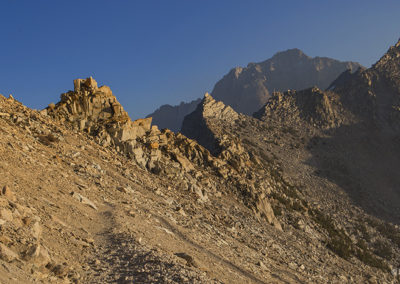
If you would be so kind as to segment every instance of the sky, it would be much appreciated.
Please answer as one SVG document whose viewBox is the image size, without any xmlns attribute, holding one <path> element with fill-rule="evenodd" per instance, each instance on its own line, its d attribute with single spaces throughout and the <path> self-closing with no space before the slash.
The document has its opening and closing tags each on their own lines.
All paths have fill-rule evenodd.
<svg viewBox="0 0 400 284">
<path fill-rule="evenodd" d="M 400 0 L 301 0 L 141 0 L 67 0 L 0 0 L 0 93 L 6 96 L 12 93 L 15 98 L 31 108 L 42 109 L 52 102 L 57 103 L 61 94 L 73 88 L 73 79 L 93 76 L 100 85 L 108 85 L 132 118 L 144 117 L 164 103 L 173 105 L 199 98 L 206 92 L 211 92 L 215 83 L 234 66 L 245 66 L 250 62 L 259 62 L 267 59 L 277 52 L 297 47 L 310 56 L 324 56 L 342 60 L 356 61 L 368 67 L 379 59 L 400 37 Z"/>
</svg>

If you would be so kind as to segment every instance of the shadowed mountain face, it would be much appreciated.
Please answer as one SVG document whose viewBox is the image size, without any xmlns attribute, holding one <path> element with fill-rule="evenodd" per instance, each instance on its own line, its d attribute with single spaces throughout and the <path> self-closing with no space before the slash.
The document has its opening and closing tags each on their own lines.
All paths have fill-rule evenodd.
<svg viewBox="0 0 400 284">
<path fill-rule="evenodd" d="M 399 186 L 400 156 L 399 152 L 400 130 L 400 41 L 369 69 L 360 69 L 355 72 L 344 72 L 325 91 L 315 87 L 299 91 L 275 92 L 262 108 L 251 117 L 243 114 L 232 113 L 231 108 L 206 96 L 195 111 L 186 117 L 183 123 L 182 133 L 197 141 L 213 153 L 221 155 L 230 145 L 225 141 L 235 141 L 243 146 L 243 151 L 249 153 L 250 157 L 258 157 L 265 163 L 272 164 L 284 178 L 294 184 L 299 193 L 284 192 L 284 196 L 271 196 L 287 209 L 297 202 L 303 203 L 302 198 L 313 204 L 318 204 L 319 210 L 332 217 L 356 243 L 371 242 L 372 231 L 382 233 L 386 243 L 396 250 L 400 249 L 400 234 L 394 224 L 400 224 L 400 193 Z M 383 253 L 384 249 L 375 247 L 379 241 L 375 241 L 369 249 L 352 247 L 345 237 L 333 234 L 327 242 L 329 248 L 343 257 L 344 250 L 338 253 L 337 244 L 351 255 L 365 262 L 367 253 L 372 252 L 388 257 L 392 253 Z M 386 222 L 378 226 L 375 217 Z M 398 266 L 399 259 L 394 261 Z"/>
<path fill-rule="evenodd" d="M 234 119 L 228 118 L 230 125 L 222 125 L 215 117 L 211 119 L 202 112 L 200 107 L 193 113 L 187 116 L 183 124 L 182 132 L 189 137 L 196 139 L 211 151 L 215 151 L 209 137 L 217 137 L 223 134 L 236 138 L 241 137 L 247 140 L 274 141 L 283 145 L 292 144 L 296 152 L 311 155 L 307 159 L 298 161 L 287 156 L 288 152 L 274 154 L 284 164 L 290 160 L 290 164 L 303 163 L 311 165 L 318 177 L 323 177 L 334 183 L 351 197 L 353 202 L 364 208 L 367 212 L 393 222 L 400 223 L 400 193 L 398 186 L 400 179 L 397 173 L 400 169 L 400 157 L 398 153 L 398 145 L 400 137 L 400 41 L 369 69 L 360 69 L 353 73 L 346 71 L 333 82 L 326 92 L 316 88 L 311 88 L 300 91 L 276 92 L 254 116 L 265 124 L 250 126 L 244 122 L 250 119 L 243 116 Z M 301 133 L 300 139 L 286 140 L 286 132 Z M 264 131 L 266 126 L 281 129 L 271 137 L 270 131 Z M 209 100 L 205 98 L 202 105 Z M 246 125 L 247 129 L 243 129 L 242 125 Z M 193 121 L 197 122 L 195 127 Z"/>
<path fill-rule="evenodd" d="M 350 70 L 350 74 L 362 66 L 353 62 L 344 62 L 324 57 L 310 57 L 306 55 L 299 49 L 291 49 L 286 51 L 277 53 L 271 58 L 265 61 L 258 63 L 250 63 L 246 68 L 238 67 L 234 68 L 219 81 L 216 84 L 211 94 L 215 99 L 221 101 L 230 106 L 236 111 L 242 113 L 250 115 L 261 108 L 266 102 L 273 91 L 285 91 L 289 89 L 294 89 L 299 90 L 315 86 L 325 90 L 340 74 L 346 70 Z M 174 131 L 179 131 L 181 127 L 184 116 L 194 111 L 200 99 L 187 103 L 182 103 L 177 106 L 164 105 L 153 113 L 149 115 L 160 128 L 169 128 Z"/>
<path fill-rule="evenodd" d="M 174 106 L 168 105 L 163 105 L 161 106 L 151 114 L 146 117 L 152 117 L 154 123 L 160 127 L 161 129 L 166 128 L 170 129 L 175 132 L 180 131 L 183 119 L 188 114 L 195 110 L 198 104 L 200 103 L 201 99 L 199 98 L 188 103 L 182 102 L 178 105 Z"/>
</svg>

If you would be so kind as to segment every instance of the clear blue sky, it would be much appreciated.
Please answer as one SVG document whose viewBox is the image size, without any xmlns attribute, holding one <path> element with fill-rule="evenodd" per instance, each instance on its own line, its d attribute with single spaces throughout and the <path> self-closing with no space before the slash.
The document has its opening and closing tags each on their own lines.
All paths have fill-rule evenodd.
<svg viewBox="0 0 400 284">
<path fill-rule="evenodd" d="M 93 76 L 102 85 L 109 85 L 121 103 L 133 118 L 143 117 L 164 103 L 175 104 L 202 96 L 204 92 L 211 91 L 215 83 L 234 66 L 245 66 L 249 63 L 265 60 L 278 51 L 295 47 L 301 49 L 310 56 L 327 56 L 342 60 L 357 61 L 366 66 L 370 66 L 400 38 L 400 0 L 376 0 L 278 0 L 161 0 L 157 1 L 147 0 L 94 0 L 69 1 L 41 0 L 0 0 L 0 93 L 7 95 L 11 93 L 26 105 L 38 109 L 45 107 L 49 102 L 57 102 L 61 93 L 73 88 L 73 78 Z"/>
</svg>

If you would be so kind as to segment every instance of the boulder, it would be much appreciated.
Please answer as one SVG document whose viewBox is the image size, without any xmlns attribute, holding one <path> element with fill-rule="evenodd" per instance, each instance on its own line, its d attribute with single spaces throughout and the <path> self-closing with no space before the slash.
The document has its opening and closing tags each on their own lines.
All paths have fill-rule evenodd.
<svg viewBox="0 0 400 284">
<path fill-rule="evenodd" d="M 257 213 L 266 219 L 268 222 L 269 223 L 279 230 L 282 231 L 282 228 L 279 222 L 276 218 L 274 214 L 273 210 L 269 201 L 262 195 L 258 200 L 257 204 L 256 205 Z"/>
</svg>

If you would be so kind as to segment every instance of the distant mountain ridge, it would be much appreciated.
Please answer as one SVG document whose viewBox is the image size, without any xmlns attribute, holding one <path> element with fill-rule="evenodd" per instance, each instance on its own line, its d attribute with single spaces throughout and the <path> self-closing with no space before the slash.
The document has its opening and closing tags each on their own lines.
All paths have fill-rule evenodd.
<svg viewBox="0 0 400 284">
<path fill-rule="evenodd" d="M 152 117 L 155 124 L 159 126 L 161 129 L 168 128 L 176 132 L 180 131 L 181 126 L 183 120 L 186 115 L 194 111 L 199 103 L 201 102 L 201 98 L 188 102 L 182 102 L 178 105 L 173 106 L 166 104 L 161 106 L 151 114 L 146 117 Z"/>
<path fill-rule="evenodd" d="M 358 63 L 354 62 L 343 62 L 333 59 L 325 57 L 309 57 L 305 53 L 298 49 L 290 49 L 285 51 L 276 53 L 272 58 L 259 63 L 249 63 L 247 67 L 237 67 L 232 69 L 219 81 L 215 85 L 211 95 L 216 99 L 232 107 L 235 111 L 250 115 L 254 112 L 258 111 L 266 102 L 273 91 L 285 91 L 289 89 L 294 89 L 299 90 L 315 86 L 325 90 L 342 72 L 348 70 L 352 73 L 362 66 Z M 194 111 L 201 98 L 188 103 L 182 103 L 177 106 L 164 105 L 148 116 L 153 118 L 154 123 L 161 128 L 168 128 L 174 131 L 179 131 L 181 127 L 183 119 L 186 115 Z"/>
</svg>

